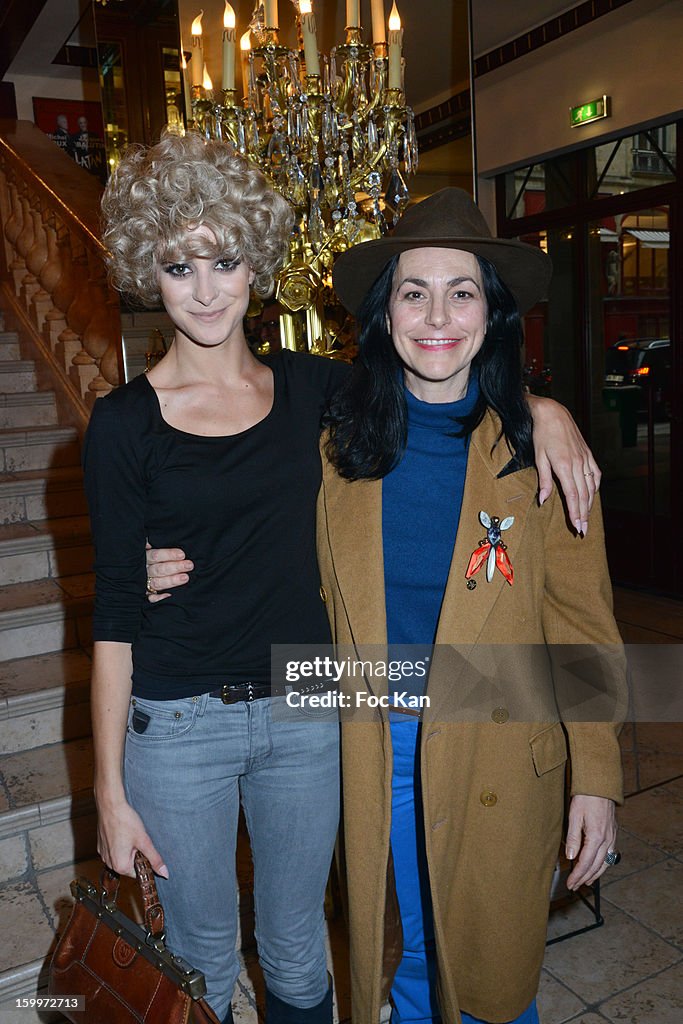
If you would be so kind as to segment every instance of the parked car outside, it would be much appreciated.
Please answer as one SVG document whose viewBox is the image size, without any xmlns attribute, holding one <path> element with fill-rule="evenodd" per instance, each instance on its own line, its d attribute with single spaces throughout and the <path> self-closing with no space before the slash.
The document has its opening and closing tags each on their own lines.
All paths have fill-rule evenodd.
<svg viewBox="0 0 683 1024">
<path fill-rule="evenodd" d="M 647 412 L 650 394 L 652 395 L 654 414 L 659 417 L 671 414 L 671 346 L 670 339 L 644 339 L 622 340 L 607 349 L 605 387 L 615 387 L 638 386 L 641 390 L 638 406 L 638 412 Z"/>
</svg>

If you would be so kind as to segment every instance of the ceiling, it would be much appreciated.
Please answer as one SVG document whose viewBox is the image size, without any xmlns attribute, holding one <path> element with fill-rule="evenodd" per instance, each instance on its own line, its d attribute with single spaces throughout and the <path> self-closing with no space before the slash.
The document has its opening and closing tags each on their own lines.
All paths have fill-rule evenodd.
<svg viewBox="0 0 683 1024">
<path fill-rule="evenodd" d="M 462 0 L 397 0 L 404 29 L 405 82 L 408 102 L 419 114 L 469 87 L 468 1 Z M 70 69 L 56 68 L 50 61 L 73 31 L 85 0 L 46 0 L 28 33 L 24 27 L 23 43 L 15 32 L 18 44 L 9 69 L 10 74 L 35 74 L 38 66 L 45 68 L 45 77 L 64 75 Z M 485 52 L 574 5 L 550 0 L 526 0 L 521 5 L 504 0 L 472 0 L 474 44 L 475 55 Z M 461 139 L 422 154 L 420 173 L 430 180 L 430 189 L 471 175 L 470 139 Z M 203 7 L 205 32 L 211 32 L 218 61 L 223 0 L 177 0 L 184 43 L 189 41 L 189 23 Z M 345 20 L 345 0 L 314 0 L 320 48 L 326 51 L 342 40 Z M 283 41 L 292 43 L 294 18 L 291 0 L 279 0 L 279 17 Z M 238 18 L 238 36 L 244 29 L 253 9 L 253 0 L 232 0 Z M 132 17 L 139 17 L 143 0 L 124 0 L 122 6 L 131 5 Z M 361 0 L 361 17 L 370 25 L 370 0 Z M 6 0 L 17 11 L 17 0 Z M 144 0 L 147 4 L 170 0 Z M 387 13 L 391 0 L 384 0 Z M 113 9 L 119 4 L 110 0 Z"/>
</svg>

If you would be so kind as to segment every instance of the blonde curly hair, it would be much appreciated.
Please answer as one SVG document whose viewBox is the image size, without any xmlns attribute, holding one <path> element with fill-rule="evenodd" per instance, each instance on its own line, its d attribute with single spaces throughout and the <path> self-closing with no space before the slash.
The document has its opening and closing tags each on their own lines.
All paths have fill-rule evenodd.
<svg viewBox="0 0 683 1024">
<path fill-rule="evenodd" d="M 272 293 L 274 277 L 284 260 L 294 217 L 291 206 L 269 186 L 263 174 L 225 142 L 207 141 L 196 132 L 180 136 L 167 133 L 152 147 L 135 146 L 128 149 L 106 186 L 102 200 L 103 241 L 107 249 L 110 277 L 114 287 L 133 296 L 148 307 L 161 303 L 156 270 L 161 263 L 178 262 L 196 257 L 238 257 L 244 259 L 255 273 L 253 290 L 261 299 Z M 205 239 L 189 238 L 189 233 L 199 225 L 208 227 L 216 239 L 215 245 Z"/>
</svg>

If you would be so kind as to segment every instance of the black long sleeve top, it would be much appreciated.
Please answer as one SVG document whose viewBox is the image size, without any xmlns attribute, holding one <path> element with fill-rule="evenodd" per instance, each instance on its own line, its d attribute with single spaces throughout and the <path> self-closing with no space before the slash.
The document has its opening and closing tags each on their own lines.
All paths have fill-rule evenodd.
<svg viewBox="0 0 683 1024">
<path fill-rule="evenodd" d="M 85 482 L 95 549 L 96 589 L 93 639 L 133 643 L 133 694 L 158 700 L 197 695 L 231 682 L 270 682 L 270 644 L 328 643 L 329 628 L 321 596 L 315 544 L 315 502 L 321 479 L 319 436 L 322 411 L 349 368 L 327 359 L 285 351 L 265 360 L 274 373 L 274 400 L 268 416 L 247 430 L 231 436 L 209 437 L 185 433 L 164 422 L 156 394 L 144 375 L 96 402 L 84 444 Z M 189 583 L 158 604 L 150 605 L 145 598 L 145 540 L 155 547 L 180 546 L 195 563 Z"/>
</svg>

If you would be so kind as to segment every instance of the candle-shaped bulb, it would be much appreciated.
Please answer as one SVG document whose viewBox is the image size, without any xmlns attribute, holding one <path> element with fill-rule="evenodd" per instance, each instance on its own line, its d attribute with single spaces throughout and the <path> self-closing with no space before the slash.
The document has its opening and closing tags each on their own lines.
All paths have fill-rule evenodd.
<svg viewBox="0 0 683 1024">
<path fill-rule="evenodd" d="M 191 27 L 191 34 L 194 36 L 202 36 L 202 27 L 201 23 L 203 15 L 203 10 L 201 10 L 199 15 L 193 20 Z"/>
<path fill-rule="evenodd" d="M 240 38 L 240 48 L 243 53 L 247 53 L 251 48 L 251 44 L 250 37 L 251 33 L 248 29 Z"/>
<path fill-rule="evenodd" d="M 316 23 L 311 0 L 300 0 L 300 13 L 302 36 L 304 48 L 304 57 L 306 68 L 306 75 L 311 76 L 320 76 L 320 69 L 316 33 Z"/>
<path fill-rule="evenodd" d="M 204 66 L 203 83 L 203 88 L 207 91 L 213 90 L 213 84 L 209 74 L 208 69 Z"/>
<path fill-rule="evenodd" d="M 402 86 L 402 47 L 403 31 L 401 27 L 401 22 L 395 1 L 389 18 L 388 49 L 388 90 L 400 90 Z"/>
<path fill-rule="evenodd" d="M 235 86 L 235 71 L 236 19 L 234 9 L 226 0 L 223 20 L 222 61 L 222 81 L 224 90 L 233 90 Z"/>
</svg>

